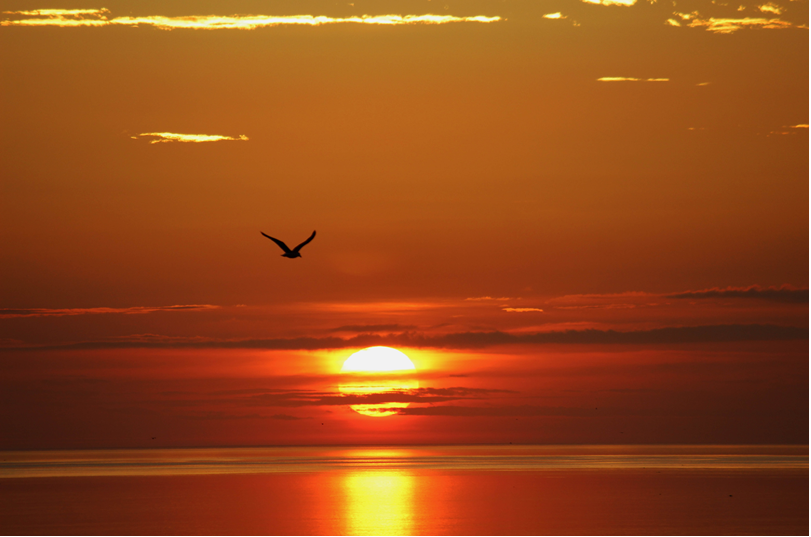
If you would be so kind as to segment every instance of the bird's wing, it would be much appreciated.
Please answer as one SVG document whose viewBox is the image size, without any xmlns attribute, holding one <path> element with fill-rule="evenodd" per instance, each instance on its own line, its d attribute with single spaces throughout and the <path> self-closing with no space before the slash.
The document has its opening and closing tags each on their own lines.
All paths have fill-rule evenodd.
<svg viewBox="0 0 811 537">
<path fill-rule="evenodd" d="M 313 231 L 313 232 L 309 238 L 294 248 L 293 252 L 298 252 L 300 249 L 311 241 L 312 241 L 316 234 L 316 231 Z"/>
<path fill-rule="evenodd" d="M 262 232 L 260 232 L 261 234 L 274 242 L 286 253 L 291 253 L 291 251 L 287 246 L 285 243 Z"/>
</svg>

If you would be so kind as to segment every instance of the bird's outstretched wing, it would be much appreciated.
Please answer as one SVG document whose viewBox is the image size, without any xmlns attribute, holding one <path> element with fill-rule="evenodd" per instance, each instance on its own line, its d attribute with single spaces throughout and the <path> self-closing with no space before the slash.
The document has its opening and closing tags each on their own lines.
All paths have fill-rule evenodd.
<svg viewBox="0 0 811 537">
<path fill-rule="evenodd" d="M 282 243 L 282 241 L 272 237 L 260 231 L 261 234 L 274 242 L 286 253 L 291 253 L 291 251 L 283 241 Z"/>
<path fill-rule="evenodd" d="M 309 238 L 294 248 L 293 252 L 298 252 L 300 249 L 311 241 L 312 241 L 316 234 L 316 231 L 313 231 L 313 232 Z"/>
</svg>

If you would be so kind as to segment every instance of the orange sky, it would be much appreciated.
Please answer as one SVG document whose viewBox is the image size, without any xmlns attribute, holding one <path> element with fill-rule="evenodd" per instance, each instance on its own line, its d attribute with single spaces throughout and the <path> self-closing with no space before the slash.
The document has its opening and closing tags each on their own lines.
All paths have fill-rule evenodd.
<svg viewBox="0 0 811 537">
<path fill-rule="evenodd" d="M 0 449 L 82 447 L 465 442 L 808 443 L 808 2 L 800 1 L 721 3 L 705 1 L 647 2 L 516 1 L 292 2 L 119 2 L 4 2 L 0 19 L 0 189 L 0 394 Z M 398 416 L 370 418 L 353 413 L 337 391 L 340 363 L 356 349 L 385 344 L 409 353 L 421 374 L 420 390 L 398 395 L 412 404 Z M 298 245 L 315 229 L 319 235 L 291 261 L 259 231 Z"/>
</svg>

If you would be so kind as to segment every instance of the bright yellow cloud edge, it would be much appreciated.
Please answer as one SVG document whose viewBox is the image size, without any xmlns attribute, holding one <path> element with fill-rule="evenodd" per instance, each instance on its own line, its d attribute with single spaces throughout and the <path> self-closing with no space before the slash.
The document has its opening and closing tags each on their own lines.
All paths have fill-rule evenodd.
<svg viewBox="0 0 811 537">
<path fill-rule="evenodd" d="M 150 142 L 151 144 L 173 142 L 199 143 L 204 142 L 229 141 L 246 141 L 250 139 L 246 136 L 242 135 L 235 137 L 221 135 L 193 134 L 185 134 L 166 132 L 155 132 L 153 133 L 144 133 L 131 137 L 132 139 L 147 138 L 153 138 Z"/>
<path fill-rule="evenodd" d="M 252 29 L 282 25 L 302 25 L 317 26 L 326 24 L 349 23 L 384 25 L 429 24 L 443 24 L 455 22 L 471 22 L 488 23 L 502 20 L 501 17 L 474 16 L 470 17 L 458 17 L 447 15 L 387 15 L 373 16 L 365 15 L 341 18 L 308 15 L 282 16 L 249 15 L 241 16 L 195 16 L 173 17 L 154 16 L 138 17 L 120 17 L 108 18 L 110 11 L 106 9 L 90 10 L 86 9 L 74 10 L 50 9 L 23 11 L 8 11 L 3 14 L 38 18 L 29 18 L 0 21 L 1 26 L 48 26 L 69 27 L 92 26 L 131 26 L 146 25 L 168 30 L 177 29 Z"/>
</svg>

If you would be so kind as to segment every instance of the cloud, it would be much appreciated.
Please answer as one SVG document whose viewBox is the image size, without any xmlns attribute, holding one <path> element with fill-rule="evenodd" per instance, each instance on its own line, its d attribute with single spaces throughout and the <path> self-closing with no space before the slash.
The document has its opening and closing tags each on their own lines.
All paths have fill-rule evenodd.
<svg viewBox="0 0 811 537">
<path fill-rule="evenodd" d="M 529 307 L 505 307 L 501 309 L 506 312 L 543 312 L 544 310 L 539 308 Z"/>
<path fill-rule="evenodd" d="M 376 325 L 350 325 L 342 326 L 329 330 L 329 332 L 355 332 L 362 333 L 386 331 L 409 330 L 416 329 L 416 326 L 412 325 L 388 324 L 378 324 Z"/>
<path fill-rule="evenodd" d="M 557 13 L 552 13 L 543 15 L 543 18 L 554 20 L 560 20 L 565 19 L 568 17 L 562 15 L 560 12 L 555 12 Z"/>
<path fill-rule="evenodd" d="M 794 135 L 798 134 L 803 131 L 807 131 L 809 125 L 805 124 L 799 124 L 795 125 L 789 126 L 784 126 L 782 129 L 770 132 L 769 135 L 775 134 L 778 135 Z"/>
<path fill-rule="evenodd" d="M 110 307 L 82 308 L 52 309 L 46 308 L 30 308 L 22 309 L 0 308 L 0 318 L 29 317 L 46 317 L 103 314 L 143 314 L 161 311 L 206 311 L 220 308 L 220 306 L 214 305 L 198 305 L 180 305 L 148 307 L 108 308 Z"/>
<path fill-rule="evenodd" d="M 483 399 L 494 394 L 514 394 L 514 391 L 506 390 L 459 387 L 447 388 L 420 388 L 409 390 L 401 390 L 383 391 L 376 393 L 343 393 L 308 391 L 303 390 L 282 392 L 271 392 L 249 396 L 240 401 L 248 406 L 273 407 L 292 407 L 362 405 L 373 405 L 393 403 L 423 403 L 427 404 L 463 400 L 472 400 Z"/>
<path fill-rule="evenodd" d="M 621 77 L 602 77 L 597 79 L 598 81 L 605 82 L 619 82 L 623 81 L 638 82 L 642 81 L 649 82 L 666 82 L 670 80 L 667 78 L 649 78 L 645 79 L 641 78 Z"/>
<path fill-rule="evenodd" d="M 632 6 L 636 4 L 636 0 L 582 0 L 583 2 L 591 4 L 609 6 L 623 6 L 628 7 Z"/>
<path fill-rule="evenodd" d="M 10 11 L 2 12 L 5 14 L 12 14 L 30 16 L 53 17 L 80 17 L 91 16 L 104 17 L 110 13 L 110 11 L 103 8 L 101 9 L 76 9 L 72 10 L 64 9 L 42 9 L 23 11 Z"/>
<path fill-rule="evenodd" d="M 508 416 L 556 416 L 579 417 L 591 417 L 604 415 L 591 408 L 542 407 L 529 405 L 488 407 L 476 406 L 442 405 L 422 407 L 410 407 L 397 409 L 397 413 L 401 415 L 442 416 L 467 417 L 497 416 L 501 417 Z"/>
<path fill-rule="evenodd" d="M 341 18 L 307 15 L 283 16 L 254 15 L 216 16 L 190 16 L 172 17 L 154 16 L 132 17 L 110 17 L 111 13 L 108 9 L 90 10 L 84 9 L 74 10 L 44 10 L 8 11 L 3 14 L 24 17 L 0 21 L 1 26 L 50 26 L 67 27 L 90 26 L 150 26 L 164 30 L 185 29 L 201 29 L 205 30 L 226 29 L 253 29 L 283 25 L 296 25 L 317 26 L 329 24 L 350 23 L 380 25 L 441 24 L 456 22 L 471 22 L 488 23 L 503 20 L 499 17 L 474 16 L 470 17 L 457 17 L 449 15 L 384 15 L 376 16 L 364 15 Z"/>
<path fill-rule="evenodd" d="M 481 297 L 475 297 L 465 298 L 465 301 L 504 301 L 513 300 L 513 298 L 509 297 L 505 297 L 495 298 L 488 296 L 483 296 Z"/>
<path fill-rule="evenodd" d="M 0 348 L 0 352 L 24 350 L 136 348 L 242 348 L 276 350 L 313 350 L 359 348 L 382 345 L 416 348 L 436 348 L 469 349 L 508 345 L 543 345 L 554 344 L 571 345 L 615 344 L 632 345 L 651 345 L 718 342 L 808 340 L 808 327 L 785 326 L 766 324 L 729 324 L 727 325 L 681 326 L 622 332 L 613 330 L 588 329 L 514 334 L 498 331 L 465 332 L 436 335 L 428 335 L 411 332 L 384 335 L 372 334 L 363 334 L 348 338 L 330 337 L 319 338 L 313 337 L 230 340 L 195 338 L 184 338 L 144 339 L 142 335 L 129 339 L 93 341 L 45 346 L 20 346 Z"/>
<path fill-rule="evenodd" d="M 194 143 L 224 141 L 249 141 L 248 137 L 244 135 L 240 135 L 236 137 L 221 135 L 193 134 L 184 134 L 165 132 L 158 132 L 154 133 L 144 133 L 131 137 L 132 139 L 151 138 L 150 144 L 173 142 Z"/>
<path fill-rule="evenodd" d="M 687 291 L 669 295 L 665 298 L 686 299 L 727 298 L 741 298 L 756 299 L 787 303 L 809 303 L 809 289 L 799 289 L 784 285 L 780 287 L 770 287 L 764 288 L 757 285 L 737 288 L 733 287 L 722 288 L 716 288 L 694 291 Z"/>
<path fill-rule="evenodd" d="M 773 2 L 769 2 L 763 5 L 758 6 L 758 10 L 765 13 L 766 12 L 772 13 L 778 15 L 782 14 L 784 12 L 784 8 L 782 8 Z"/>
<path fill-rule="evenodd" d="M 747 17 L 738 19 L 732 18 L 701 18 L 697 12 L 690 14 L 674 13 L 685 21 L 689 21 L 687 26 L 693 28 L 704 28 L 708 31 L 721 34 L 730 34 L 744 28 L 783 29 L 796 28 L 807 29 L 808 27 L 804 25 L 797 25 L 793 23 L 775 18 L 768 19 L 764 18 L 751 18 Z"/>
</svg>

